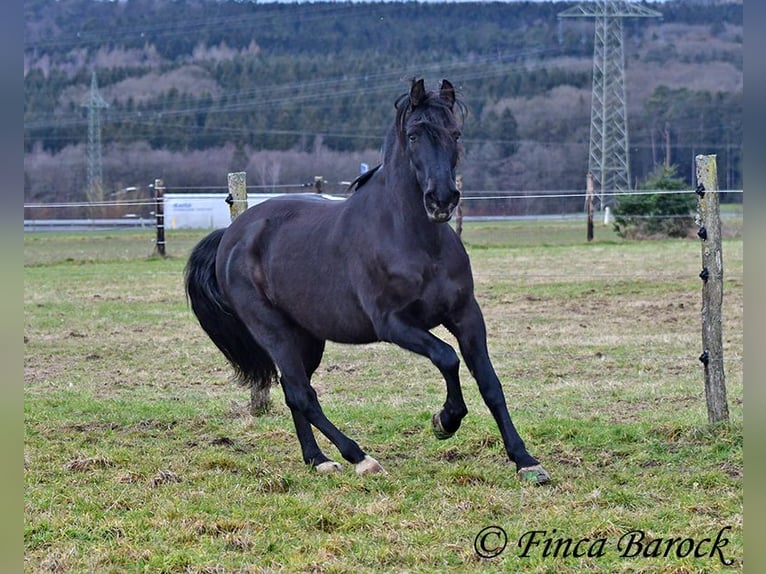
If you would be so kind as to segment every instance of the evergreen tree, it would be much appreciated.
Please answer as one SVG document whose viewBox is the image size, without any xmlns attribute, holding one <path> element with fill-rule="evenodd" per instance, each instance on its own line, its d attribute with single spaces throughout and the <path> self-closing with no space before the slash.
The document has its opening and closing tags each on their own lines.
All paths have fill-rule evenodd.
<svg viewBox="0 0 766 574">
<path fill-rule="evenodd" d="M 671 193 L 644 193 L 628 194 L 619 196 L 615 210 L 615 218 L 614 229 L 620 237 L 642 237 L 653 236 L 682 237 L 688 236 L 694 222 L 693 214 L 696 204 L 695 194 L 691 193 L 673 193 L 689 189 L 683 179 L 677 177 L 677 166 L 662 166 L 653 172 L 639 188 L 644 191 L 671 192 Z"/>
</svg>

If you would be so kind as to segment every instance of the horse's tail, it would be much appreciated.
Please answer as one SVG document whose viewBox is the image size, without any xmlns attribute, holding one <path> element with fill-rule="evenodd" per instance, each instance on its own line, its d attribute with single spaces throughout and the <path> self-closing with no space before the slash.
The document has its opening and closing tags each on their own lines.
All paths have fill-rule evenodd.
<svg viewBox="0 0 766 574">
<path fill-rule="evenodd" d="M 243 385 L 259 388 L 266 388 L 277 381 L 277 369 L 267 353 L 252 336 L 244 323 L 238 316 L 221 290 L 216 277 L 216 253 L 225 229 L 219 229 L 211 233 L 200 241 L 192 251 L 185 269 L 185 287 L 188 301 L 202 328 L 228 360 L 234 369 L 236 380 Z"/>
</svg>

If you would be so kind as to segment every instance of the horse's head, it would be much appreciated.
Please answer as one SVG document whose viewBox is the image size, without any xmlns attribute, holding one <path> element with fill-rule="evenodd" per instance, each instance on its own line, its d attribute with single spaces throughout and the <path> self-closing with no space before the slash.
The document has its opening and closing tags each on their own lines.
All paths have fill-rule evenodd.
<svg viewBox="0 0 766 574">
<path fill-rule="evenodd" d="M 456 99 L 454 86 L 446 80 L 442 81 L 439 92 L 426 91 L 423 79 L 413 80 L 410 92 L 397 100 L 397 115 L 396 124 L 400 145 L 409 161 L 423 195 L 423 202 L 430 221 L 441 223 L 449 221 L 460 200 L 460 194 L 456 186 L 455 169 L 462 152 L 461 131 L 463 106 Z"/>
</svg>

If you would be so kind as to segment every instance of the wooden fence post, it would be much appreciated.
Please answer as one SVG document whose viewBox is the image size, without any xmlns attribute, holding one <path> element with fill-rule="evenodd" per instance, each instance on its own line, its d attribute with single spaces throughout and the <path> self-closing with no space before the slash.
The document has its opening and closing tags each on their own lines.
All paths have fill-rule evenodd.
<svg viewBox="0 0 766 574">
<path fill-rule="evenodd" d="M 165 258 L 166 253 L 165 244 L 164 206 L 164 183 L 162 179 L 155 179 L 154 185 L 155 197 L 156 238 L 155 249 L 155 254 Z"/>
<path fill-rule="evenodd" d="M 229 204 L 231 221 L 233 222 L 235 218 L 246 210 L 248 206 L 247 202 L 246 181 L 246 172 L 236 172 L 228 174 L 228 190 L 229 194 L 226 199 L 228 206 Z"/>
<path fill-rule="evenodd" d="M 709 423 L 728 422 L 729 416 L 726 394 L 722 338 L 723 262 L 721 242 L 721 231 L 716 155 L 697 155 L 695 159 L 700 228 L 698 234 L 702 243 L 702 271 L 699 275 L 703 282 L 702 299 L 702 336 L 703 352 L 699 358 L 704 366 L 706 400 Z"/>
<path fill-rule="evenodd" d="M 456 220 L 456 232 L 458 236 L 462 238 L 463 221 L 462 196 L 457 207 Z M 463 191 L 463 174 L 457 174 L 455 184 L 456 182 L 456 187 L 461 196 Z"/>
<path fill-rule="evenodd" d="M 228 188 L 229 194 L 226 199 L 230 209 L 230 214 L 232 222 L 248 208 L 246 184 L 246 172 L 236 172 L 228 174 Z M 252 416 L 258 416 L 269 411 L 271 404 L 270 390 L 268 387 L 260 389 L 251 386 L 250 401 L 249 409 Z"/>
</svg>

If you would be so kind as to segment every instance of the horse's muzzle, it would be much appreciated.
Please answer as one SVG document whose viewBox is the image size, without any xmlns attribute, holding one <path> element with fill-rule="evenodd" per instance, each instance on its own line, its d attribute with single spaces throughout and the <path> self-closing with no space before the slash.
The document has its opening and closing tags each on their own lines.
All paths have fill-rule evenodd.
<svg viewBox="0 0 766 574">
<path fill-rule="evenodd" d="M 431 191 L 427 192 L 424 196 L 424 202 L 426 211 L 429 218 L 432 222 L 439 223 L 444 223 L 450 220 L 460 200 L 460 193 L 456 190 L 449 190 L 446 199 L 441 198 L 435 192 Z"/>
</svg>

